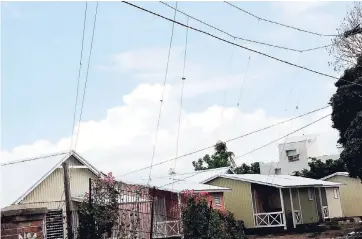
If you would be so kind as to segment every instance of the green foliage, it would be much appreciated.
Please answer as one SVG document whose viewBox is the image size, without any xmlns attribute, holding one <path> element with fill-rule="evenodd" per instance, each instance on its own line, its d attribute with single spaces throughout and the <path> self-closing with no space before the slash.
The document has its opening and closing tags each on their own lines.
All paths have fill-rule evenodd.
<svg viewBox="0 0 362 239">
<path fill-rule="evenodd" d="M 340 79 L 335 83 L 337 90 L 335 94 L 331 97 L 330 103 L 333 109 L 332 115 L 333 127 L 339 131 L 340 138 L 338 142 L 345 148 L 341 154 L 341 158 L 345 164 L 351 177 L 359 177 L 362 181 L 362 85 L 362 56 L 359 56 L 356 65 L 346 70 Z"/>
<path fill-rule="evenodd" d="M 234 171 L 237 174 L 260 174 L 260 166 L 259 162 L 254 162 L 253 164 L 252 162 L 250 166 L 244 163 L 240 166 L 235 168 Z"/>
<path fill-rule="evenodd" d="M 188 193 L 183 195 L 187 196 L 187 201 L 182 210 L 182 222 L 184 237 L 186 239 L 221 239 L 219 238 L 228 239 L 241 239 L 245 238 L 244 235 L 243 224 L 237 222 L 232 214 L 228 212 L 213 209 L 209 207 L 206 198 L 201 194 Z"/>
<path fill-rule="evenodd" d="M 195 171 L 202 170 L 217 168 L 230 166 L 230 160 L 234 157 L 234 153 L 228 150 L 225 142 L 220 141 L 219 140 L 214 147 L 215 153 L 211 156 L 207 154 L 202 158 L 200 158 L 196 161 L 193 161 L 192 163 L 194 167 Z"/>
<path fill-rule="evenodd" d="M 117 184 L 114 180 L 113 175 L 109 173 L 107 177 L 94 180 L 92 182 L 91 204 L 89 204 L 89 196 L 90 195 L 86 194 L 84 200 L 80 205 L 78 209 L 79 217 L 79 228 L 78 230 L 79 238 L 84 239 L 93 239 L 102 238 L 106 233 L 110 234 L 113 227 L 116 223 L 118 219 L 118 209 L 119 201 L 118 203 L 119 194 L 117 191 Z"/>
<path fill-rule="evenodd" d="M 341 159 L 334 160 L 330 159 L 326 160 L 326 162 L 325 163 L 320 160 L 321 159 L 312 158 L 312 161 L 308 163 L 310 170 L 304 169 L 300 171 L 293 172 L 293 176 L 299 176 L 316 179 L 319 179 L 334 173 L 337 172 L 342 172 L 346 171 L 346 167 L 345 162 Z"/>
<path fill-rule="evenodd" d="M 212 155 L 206 154 L 203 158 L 199 158 L 197 161 L 193 161 L 192 163 L 194 167 L 195 171 L 211 169 L 223 167 L 227 167 L 231 165 L 230 161 L 234 158 L 234 153 L 228 150 L 225 142 L 220 141 L 219 140 L 214 147 L 215 153 Z M 250 165 L 250 166 L 244 163 L 240 166 L 235 168 L 234 172 L 238 174 L 259 174 L 260 172 L 260 167 L 259 162 L 255 162 Z"/>
</svg>

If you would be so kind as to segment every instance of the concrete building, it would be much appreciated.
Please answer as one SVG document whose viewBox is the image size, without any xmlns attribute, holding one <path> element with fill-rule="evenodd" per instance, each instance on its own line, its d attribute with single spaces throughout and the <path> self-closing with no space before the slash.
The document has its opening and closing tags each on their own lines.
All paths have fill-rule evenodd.
<svg viewBox="0 0 362 239">
<path fill-rule="evenodd" d="M 278 145 L 279 161 L 266 163 L 260 162 L 260 173 L 266 175 L 290 175 L 296 171 L 300 171 L 304 169 L 310 169 L 308 164 L 311 160 L 311 158 L 315 158 L 320 159 L 323 163 L 328 159 L 332 159 L 334 160 L 339 159 L 340 154 L 328 155 L 321 155 L 318 148 L 317 136 L 309 135 L 307 136 L 291 137 L 281 144 Z M 337 146 L 340 152 L 341 147 Z"/>
</svg>

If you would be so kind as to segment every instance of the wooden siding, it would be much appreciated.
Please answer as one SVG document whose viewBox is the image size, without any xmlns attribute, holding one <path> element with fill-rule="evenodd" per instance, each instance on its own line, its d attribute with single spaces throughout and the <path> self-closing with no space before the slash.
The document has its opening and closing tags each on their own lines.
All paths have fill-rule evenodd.
<svg viewBox="0 0 362 239">
<path fill-rule="evenodd" d="M 328 181 L 341 183 L 345 184 L 340 186 L 340 198 L 342 209 L 342 213 L 344 217 L 362 216 L 362 203 L 355 203 L 358 202 L 362 202 L 362 185 L 360 180 L 355 178 L 351 178 L 346 176 L 336 176 L 325 180 Z"/>
<path fill-rule="evenodd" d="M 224 187 L 232 189 L 232 192 L 224 192 L 224 199 L 225 207 L 228 211 L 232 212 L 237 220 L 243 220 L 246 227 L 250 228 L 254 227 L 254 219 L 252 203 L 251 196 L 251 184 L 246 182 L 222 178 L 218 178 L 208 182 L 208 184 L 218 186 Z"/>
<path fill-rule="evenodd" d="M 336 198 L 335 199 L 334 190 L 336 188 L 325 188 L 326 198 L 327 203 L 328 205 L 329 213 L 329 217 L 331 218 L 338 217 L 342 217 L 342 211 L 340 197 Z M 337 189 L 338 191 L 338 188 Z"/>
<path fill-rule="evenodd" d="M 293 208 L 295 210 L 300 210 L 299 202 L 298 193 L 298 189 L 294 188 L 290 189 L 292 190 L 292 194 Z"/>
<path fill-rule="evenodd" d="M 303 223 L 306 224 L 318 222 L 319 220 L 317 209 L 316 198 L 315 194 L 313 200 L 309 200 L 308 197 L 308 188 L 299 188 L 300 201 L 302 210 L 303 219 Z M 314 192 L 316 193 L 317 191 Z"/>
<path fill-rule="evenodd" d="M 60 202 L 64 200 L 64 193 L 63 172 L 63 168 L 59 168 L 54 171 L 41 183 L 28 195 L 19 203 L 22 204 L 32 204 L 32 206 L 39 205 L 45 206 L 49 209 L 58 209 Z M 97 178 L 89 169 L 85 168 L 70 168 L 70 178 L 71 192 L 72 196 L 80 196 L 85 194 L 85 192 L 88 192 L 89 184 L 89 178 Z M 70 158 L 72 165 L 80 165 L 74 159 Z"/>
</svg>

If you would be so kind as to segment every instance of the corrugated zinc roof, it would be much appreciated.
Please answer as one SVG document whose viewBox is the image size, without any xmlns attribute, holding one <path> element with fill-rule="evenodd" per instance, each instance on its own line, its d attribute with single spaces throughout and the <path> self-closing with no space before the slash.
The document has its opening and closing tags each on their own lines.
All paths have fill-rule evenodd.
<svg viewBox="0 0 362 239">
<path fill-rule="evenodd" d="M 69 153 L 63 152 L 61 153 L 53 154 L 40 157 L 14 161 L 1 164 L 0 173 L 1 171 L 1 203 L 0 201 L 1 208 L 8 206 L 15 203 L 35 185 L 40 181 L 42 181 L 44 176 L 45 176 L 55 167 L 63 160 L 69 157 Z"/>
<path fill-rule="evenodd" d="M 39 157 L 13 161 L 4 163 L 1 164 L 0 172 L 1 176 L 1 187 L 0 208 L 1 208 L 18 203 L 51 173 L 72 155 L 83 164 L 89 168 L 94 174 L 98 175 L 102 172 L 99 171 L 77 153 L 73 151 L 69 152 L 62 152 L 48 155 L 44 155 Z"/>
<path fill-rule="evenodd" d="M 230 168 L 231 167 L 222 167 L 220 168 L 211 169 L 205 170 L 195 171 L 186 173 L 170 175 L 159 177 L 157 178 L 171 178 L 169 177 L 176 179 L 189 181 L 196 182 L 200 183 L 207 179 L 212 177 L 216 175 L 225 174 L 227 174 L 229 171 L 232 172 Z"/>
<path fill-rule="evenodd" d="M 324 177 L 319 180 L 325 180 L 335 176 L 344 176 L 349 177 L 349 173 L 347 172 L 337 172 L 335 173 L 334 173 L 325 177 Z"/>
<path fill-rule="evenodd" d="M 267 185 L 275 187 L 285 188 L 300 187 L 337 187 L 342 184 L 337 183 L 319 180 L 301 177 L 286 175 L 272 175 L 250 174 L 224 174 L 208 179 L 206 182 L 218 177 L 228 178 L 231 179 L 249 182 L 258 184 Z"/>
<path fill-rule="evenodd" d="M 149 182 L 145 179 L 134 179 L 131 181 L 122 180 L 122 178 L 117 178 L 117 180 L 122 181 L 129 184 L 134 184 L 152 187 L 155 187 L 160 190 L 169 191 L 177 193 L 187 190 L 201 191 L 210 192 L 217 192 L 230 191 L 230 189 L 228 188 L 221 187 L 210 185 L 200 183 L 196 182 L 192 182 L 187 180 L 178 179 L 174 179 L 169 176 L 168 178 L 164 177 L 165 178 L 154 178 Z"/>
</svg>

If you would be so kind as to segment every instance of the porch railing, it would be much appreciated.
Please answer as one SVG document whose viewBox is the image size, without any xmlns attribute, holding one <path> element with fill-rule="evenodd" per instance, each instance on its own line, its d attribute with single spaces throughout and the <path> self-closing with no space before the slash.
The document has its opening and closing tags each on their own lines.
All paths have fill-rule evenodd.
<svg viewBox="0 0 362 239">
<path fill-rule="evenodd" d="M 258 213 L 254 214 L 254 218 L 256 227 L 278 227 L 286 225 L 283 219 L 283 212 L 281 211 L 277 212 L 263 213 Z"/>
<path fill-rule="evenodd" d="M 324 219 L 330 218 L 329 217 L 329 213 L 328 206 L 323 206 L 322 209 L 322 211 Z"/>
<path fill-rule="evenodd" d="M 294 214 L 293 217 L 294 215 L 295 224 L 302 224 L 302 211 L 300 210 L 294 210 L 293 213 Z"/>
<path fill-rule="evenodd" d="M 155 222 L 154 227 L 154 234 L 153 238 L 165 238 L 179 236 L 181 235 L 180 224 L 180 220 L 172 220 L 174 221 L 169 221 Z"/>
</svg>

